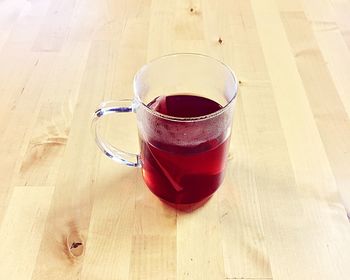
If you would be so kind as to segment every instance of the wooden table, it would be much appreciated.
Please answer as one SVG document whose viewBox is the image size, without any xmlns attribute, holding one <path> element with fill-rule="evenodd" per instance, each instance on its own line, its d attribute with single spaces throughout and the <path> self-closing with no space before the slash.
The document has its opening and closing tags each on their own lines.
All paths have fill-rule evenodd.
<svg viewBox="0 0 350 280">
<path fill-rule="evenodd" d="M 350 0 L 177 0 L 35 0 L 2 0 L 0 4 L 0 210 L 0 279 L 32 280 L 79 279 L 160 279 L 237 279 L 350 280 L 350 226 L 346 212 L 350 205 Z M 234 69 L 241 83 L 233 127 L 233 134 L 225 181 L 217 193 L 202 207 L 192 212 L 178 211 L 162 203 L 145 187 L 139 170 L 120 166 L 104 157 L 97 148 L 90 134 L 90 120 L 93 111 L 102 100 L 132 97 L 132 77 L 139 67 L 150 59 L 172 52 L 200 52 L 221 59 Z M 121 119 L 110 118 L 103 131 L 118 144 L 127 150 L 138 150 L 135 120 L 128 115 Z M 125 125 L 118 130 L 117 122 Z"/>
</svg>

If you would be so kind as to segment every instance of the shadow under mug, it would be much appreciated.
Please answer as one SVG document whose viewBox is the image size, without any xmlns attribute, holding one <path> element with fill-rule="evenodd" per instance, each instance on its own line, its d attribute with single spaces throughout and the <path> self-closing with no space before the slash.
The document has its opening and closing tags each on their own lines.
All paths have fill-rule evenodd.
<svg viewBox="0 0 350 280">
<path fill-rule="evenodd" d="M 134 98 L 130 100 L 111 101 L 102 103 L 95 112 L 92 122 L 92 129 L 97 144 L 104 154 L 115 161 L 128 166 L 142 168 L 143 177 L 150 190 L 158 197 L 171 203 L 182 204 L 197 203 L 209 197 L 218 189 L 224 178 L 225 168 L 229 147 L 234 106 L 237 93 L 237 81 L 233 72 L 227 65 L 211 57 L 202 54 L 181 53 L 164 56 L 154 60 L 143 66 L 135 75 L 133 84 L 134 92 Z M 103 116 L 114 113 L 127 113 L 132 112 L 136 114 L 140 145 L 140 154 L 134 154 L 119 150 L 100 136 L 98 121 Z M 189 95 L 212 100 L 219 104 L 220 109 L 212 113 L 195 117 L 178 117 L 167 115 L 151 109 L 150 103 L 161 96 L 169 97 L 177 95 Z"/>
</svg>

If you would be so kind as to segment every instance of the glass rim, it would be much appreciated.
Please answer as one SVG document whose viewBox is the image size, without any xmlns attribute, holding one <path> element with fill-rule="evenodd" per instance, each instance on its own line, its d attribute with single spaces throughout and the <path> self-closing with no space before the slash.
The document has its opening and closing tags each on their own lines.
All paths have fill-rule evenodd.
<svg viewBox="0 0 350 280">
<path fill-rule="evenodd" d="M 159 117 L 166 120 L 182 122 L 191 122 L 211 119 L 223 113 L 230 107 L 237 96 L 238 88 L 238 82 L 236 76 L 234 72 L 228 65 L 221 61 L 211 56 L 203 54 L 197 53 L 191 53 L 173 53 L 164 55 L 153 59 L 148 62 L 141 67 L 136 73 L 133 80 L 133 84 L 135 97 L 144 109 L 155 116 Z M 177 117 L 160 113 L 148 107 L 140 98 L 136 93 L 135 95 L 136 89 L 136 81 L 139 76 L 144 69 L 150 66 L 154 63 L 168 57 L 175 57 L 178 56 L 194 56 L 203 58 L 208 59 L 220 64 L 222 66 L 228 71 L 232 78 L 234 83 L 234 90 L 233 97 L 228 101 L 226 105 L 219 110 L 215 112 L 201 116 L 193 117 Z"/>
</svg>

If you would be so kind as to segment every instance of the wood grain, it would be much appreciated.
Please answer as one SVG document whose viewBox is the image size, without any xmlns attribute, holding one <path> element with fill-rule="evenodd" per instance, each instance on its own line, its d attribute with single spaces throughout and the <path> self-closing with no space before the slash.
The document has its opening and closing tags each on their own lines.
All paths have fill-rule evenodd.
<svg viewBox="0 0 350 280">
<path fill-rule="evenodd" d="M 50 279 L 203 279 L 348 280 L 350 273 L 350 225 L 347 215 L 350 211 L 350 140 L 350 0 L 224 0 L 220 1 L 202 0 L 167 1 L 153 0 L 95 0 L 77 1 L 41 0 L 36 1 L 4 0 L 0 2 L 0 191 L 0 279 Z M 90 134 L 91 114 L 102 100 L 132 98 L 132 80 L 135 73 L 144 63 L 156 57 L 173 52 L 201 52 L 224 61 L 235 71 L 240 82 L 225 180 L 218 192 L 202 206 L 191 211 L 172 208 L 159 200 L 145 186 L 140 171 L 120 166 L 104 157 L 98 150 Z M 107 118 L 102 132 L 123 149 L 138 152 L 136 116 L 124 115 L 119 118 Z"/>
</svg>

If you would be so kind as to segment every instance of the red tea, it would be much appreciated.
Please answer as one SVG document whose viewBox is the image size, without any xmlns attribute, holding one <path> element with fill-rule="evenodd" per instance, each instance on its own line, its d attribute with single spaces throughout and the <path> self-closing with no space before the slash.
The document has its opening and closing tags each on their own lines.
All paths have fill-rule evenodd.
<svg viewBox="0 0 350 280">
<path fill-rule="evenodd" d="M 227 151 L 229 144 L 229 133 L 225 130 L 221 130 L 214 126 L 221 120 L 211 121 L 179 122 L 157 117 L 153 127 L 155 136 L 148 139 L 140 139 L 141 147 L 141 157 L 145 182 L 153 193 L 167 201 L 181 204 L 198 202 L 208 197 L 216 191 L 223 179 Z M 214 101 L 207 98 L 191 95 L 160 96 L 149 103 L 148 107 L 155 111 L 169 116 L 186 118 L 203 116 L 220 110 L 222 106 Z"/>
</svg>

